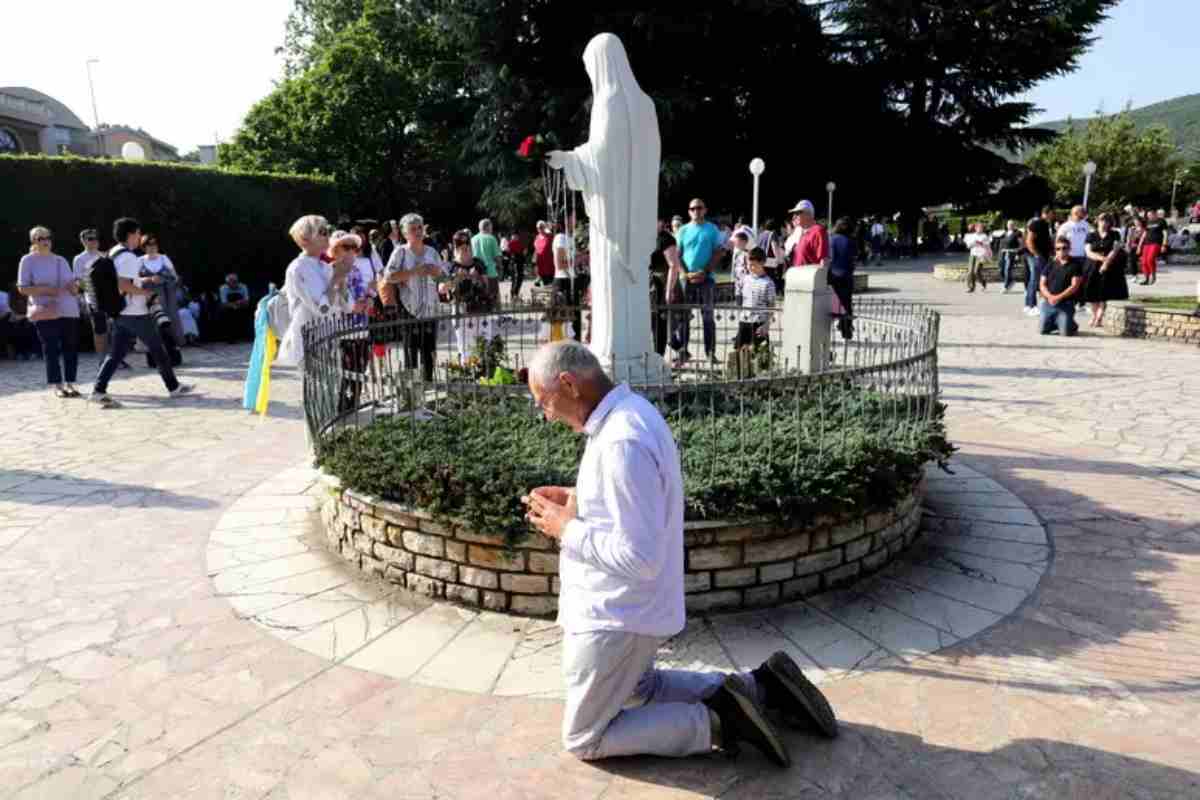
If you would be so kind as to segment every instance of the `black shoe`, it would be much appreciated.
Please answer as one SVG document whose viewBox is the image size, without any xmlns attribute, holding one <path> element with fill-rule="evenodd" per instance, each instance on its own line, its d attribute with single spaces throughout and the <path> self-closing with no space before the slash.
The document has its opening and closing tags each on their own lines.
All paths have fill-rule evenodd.
<svg viewBox="0 0 1200 800">
<path fill-rule="evenodd" d="M 731 755 L 740 753 L 739 742 L 748 742 L 753 745 L 775 764 L 782 767 L 791 766 L 791 758 L 783 742 L 770 724 L 762 710 L 746 691 L 740 680 L 734 676 L 727 676 L 720 688 L 703 703 L 719 718 L 721 735 L 720 748 Z"/>
<path fill-rule="evenodd" d="M 838 726 L 834 712 L 822 692 L 804 676 L 800 668 L 786 653 L 780 651 L 775 653 L 757 669 L 753 671 L 754 678 L 762 689 L 767 709 L 781 712 L 792 724 L 813 725 L 827 738 L 835 738 L 838 734 Z"/>
</svg>

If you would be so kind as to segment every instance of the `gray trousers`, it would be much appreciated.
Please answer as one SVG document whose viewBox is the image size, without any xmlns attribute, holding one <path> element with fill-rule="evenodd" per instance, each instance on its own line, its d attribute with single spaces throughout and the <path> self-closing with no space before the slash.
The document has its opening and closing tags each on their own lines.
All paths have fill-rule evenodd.
<svg viewBox="0 0 1200 800">
<path fill-rule="evenodd" d="M 679 757 L 710 752 L 713 746 L 709 710 L 701 703 L 717 690 L 726 677 L 725 673 L 660 670 L 654 667 L 655 655 L 665 639 L 618 631 L 601 631 L 563 635 L 563 669 L 567 694 L 562 733 L 564 748 L 583 760 L 642 754 Z M 761 701 L 751 672 L 738 674 L 752 696 Z"/>
</svg>

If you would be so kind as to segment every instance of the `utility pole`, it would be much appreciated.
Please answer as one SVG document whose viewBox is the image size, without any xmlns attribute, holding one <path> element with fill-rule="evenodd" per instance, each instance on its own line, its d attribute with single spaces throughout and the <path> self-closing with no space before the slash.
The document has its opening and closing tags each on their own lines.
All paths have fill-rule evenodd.
<svg viewBox="0 0 1200 800">
<path fill-rule="evenodd" d="M 100 125 L 92 72 L 92 64 L 99 63 L 99 59 L 95 58 L 89 58 L 86 62 L 90 94 L 93 108 L 94 122 L 96 129 L 97 142 L 99 151 L 97 155 L 102 157 L 106 154 L 103 135 L 100 129 Z"/>
</svg>

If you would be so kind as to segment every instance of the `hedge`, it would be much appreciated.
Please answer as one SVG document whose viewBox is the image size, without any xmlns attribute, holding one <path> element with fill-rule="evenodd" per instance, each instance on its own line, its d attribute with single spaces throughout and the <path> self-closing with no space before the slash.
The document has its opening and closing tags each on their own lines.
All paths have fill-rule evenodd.
<svg viewBox="0 0 1200 800">
<path fill-rule="evenodd" d="M 798 398 L 789 391 L 699 392 L 682 402 L 657 402 L 681 447 L 686 519 L 734 519 L 770 516 L 792 524 L 801 524 L 820 514 L 889 507 L 915 484 L 927 462 L 944 462 L 954 450 L 945 437 L 940 404 L 927 418 L 917 402 L 894 401 L 852 385 Z M 525 399 L 483 396 L 463 399 L 461 407 L 417 424 L 404 417 L 382 418 L 363 428 L 345 430 L 318 444 L 317 463 L 350 489 L 427 511 L 441 518 L 463 520 L 475 530 L 505 534 L 508 543 L 518 543 L 528 531 L 519 498 L 538 485 L 573 485 L 584 440 L 560 424 L 546 424 Z"/>
<path fill-rule="evenodd" d="M 28 230 L 40 224 L 54 231 L 54 251 L 70 260 L 81 250 L 77 233 L 87 227 L 98 229 L 104 249 L 112 245 L 112 222 L 123 215 L 137 218 L 148 233 L 152 231 L 194 292 L 215 289 L 228 271 L 236 271 L 255 294 L 264 291 L 269 280 L 281 284 L 284 270 L 297 251 L 286 232 L 295 218 L 310 212 L 336 218 L 340 198 L 332 179 L 234 171 L 184 164 L 38 156 L 0 156 L 0 251 L 9 262 L 0 283 L 6 286 L 15 280 L 17 262 L 29 249 Z"/>
</svg>

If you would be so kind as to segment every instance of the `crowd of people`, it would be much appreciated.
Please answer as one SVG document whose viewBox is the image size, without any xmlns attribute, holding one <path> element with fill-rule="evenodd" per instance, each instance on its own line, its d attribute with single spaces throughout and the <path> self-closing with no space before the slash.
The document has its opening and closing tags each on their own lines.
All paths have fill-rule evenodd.
<svg viewBox="0 0 1200 800">
<path fill-rule="evenodd" d="M 135 243 L 116 242 L 111 249 L 101 248 L 101 237 L 96 228 L 86 228 L 77 235 L 80 249 L 60 276 L 47 268 L 50 261 L 68 263 L 54 248 L 53 232 L 41 225 L 30 231 L 29 267 L 24 279 L 18 266 L 17 280 L 0 292 L 0 359 L 46 359 L 46 343 L 41 334 L 51 337 L 50 349 L 78 354 L 81 340 L 102 357 L 111 344 L 111 318 L 97 307 L 89 276 L 92 265 L 103 256 L 111 257 L 115 249 L 124 248 L 138 259 L 139 269 L 145 275 L 159 275 L 163 281 L 149 310 L 161 330 L 165 350 L 176 367 L 182 362 L 180 348 L 203 340 L 237 342 L 250 337 L 251 293 L 234 272 L 227 275 L 223 284 L 211 290 L 193 294 L 170 257 L 162 251 L 159 238 L 153 232 L 142 233 Z M 30 299 L 52 296 L 36 288 L 22 284 L 22 280 L 50 279 L 60 281 L 62 293 L 73 293 L 74 302 Z M 48 308 L 63 309 L 54 317 L 60 321 L 50 327 L 36 324 L 56 314 Z M 122 359 L 120 367 L 129 368 L 130 364 Z M 152 355 L 146 366 L 155 367 Z"/>
<path fill-rule="evenodd" d="M 190 393 L 192 386 L 178 382 L 173 370 L 180 362 L 177 345 L 186 338 L 186 330 L 195 330 L 194 310 L 169 258 L 160 251 L 156 235 L 143 232 L 140 223 L 129 217 L 114 221 L 113 237 L 117 244 L 105 254 L 100 251 L 98 231 L 87 228 L 78 235 L 82 250 L 70 264 L 53 249 L 53 233 L 45 226 L 35 226 L 29 233 L 30 249 L 20 260 L 13 295 L 4 294 L 1 346 L 11 341 L 20 357 L 32 358 L 34 337 L 41 346 L 37 353 L 45 362 L 46 382 L 54 396 L 61 399 L 82 398 L 78 385 L 78 355 L 82 320 L 88 322 L 96 352 L 103 358 L 88 399 L 108 409 L 119 405 L 106 391 L 116 369 L 130 366 L 125 360 L 135 340 L 146 347 L 148 366 L 158 369 L 170 397 Z M 109 284 L 102 283 L 99 274 L 111 276 Z"/>
<path fill-rule="evenodd" d="M 1022 229 L 1017 221 L 1009 220 L 1003 230 L 987 233 L 979 222 L 964 239 L 969 252 L 967 293 L 987 288 L 985 268 L 995 262 L 999 265 L 1004 292 L 1010 292 L 1018 265 L 1025 263 L 1024 314 L 1039 317 L 1039 330 L 1044 334 L 1074 335 L 1079 329 L 1074 317 L 1081 306 L 1090 306 L 1089 327 L 1102 327 L 1108 301 L 1129 299 L 1129 281 L 1146 287 L 1157 282 L 1158 265 L 1170 251 L 1191 251 L 1195 246 L 1192 235 L 1183 225 L 1173 225 L 1164 211 L 1127 206 L 1122 213 L 1104 212 L 1091 221 L 1082 205 L 1071 209 L 1066 220 L 1059 221 L 1053 208 L 1047 206 Z"/>
</svg>

